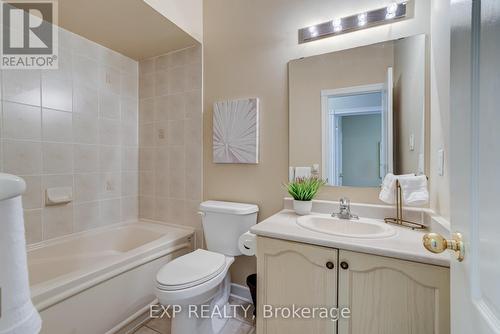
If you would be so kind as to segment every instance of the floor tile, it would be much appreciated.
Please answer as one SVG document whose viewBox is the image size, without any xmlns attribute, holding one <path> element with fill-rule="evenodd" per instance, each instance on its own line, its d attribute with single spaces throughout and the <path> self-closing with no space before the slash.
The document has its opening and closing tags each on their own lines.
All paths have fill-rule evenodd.
<svg viewBox="0 0 500 334">
<path fill-rule="evenodd" d="M 237 305 L 242 307 L 236 307 L 236 319 L 247 323 L 253 325 L 255 324 L 255 320 L 253 315 L 254 313 L 254 308 L 253 304 L 243 300 L 237 298 L 231 297 L 229 301 L 230 306 L 231 305 Z"/>
<path fill-rule="evenodd" d="M 253 328 L 254 327 L 244 322 L 239 321 L 235 319 L 229 319 L 227 323 L 223 329 L 222 328 L 221 334 L 247 334 L 251 332 Z"/>
</svg>

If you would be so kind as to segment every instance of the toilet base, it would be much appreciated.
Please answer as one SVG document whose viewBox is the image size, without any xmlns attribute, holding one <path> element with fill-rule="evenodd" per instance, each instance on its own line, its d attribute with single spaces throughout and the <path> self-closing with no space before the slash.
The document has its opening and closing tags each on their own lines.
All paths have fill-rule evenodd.
<svg viewBox="0 0 500 334">
<path fill-rule="evenodd" d="M 224 309 L 228 303 L 230 294 L 231 282 L 230 273 L 228 272 L 219 287 L 215 295 L 209 300 L 199 304 L 181 305 L 182 307 L 181 311 L 172 318 L 171 327 L 171 334 L 191 334 L 195 333 L 200 334 L 216 334 L 220 332 L 228 320 L 224 315 L 225 314 Z M 220 318 L 218 315 L 219 313 L 223 315 Z M 212 314 L 216 314 L 215 316 L 211 317 Z"/>
</svg>

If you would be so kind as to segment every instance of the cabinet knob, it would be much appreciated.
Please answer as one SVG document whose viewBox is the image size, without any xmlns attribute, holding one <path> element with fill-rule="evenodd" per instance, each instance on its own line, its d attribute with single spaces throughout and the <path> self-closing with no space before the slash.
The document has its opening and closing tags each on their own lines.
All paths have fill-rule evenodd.
<svg viewBox="0 0 500 334">
<path fill-rule="evenodd" d="M 326 263 L 326 267 L 331 270 L 332 268 L 333 270 L 334 266 L 333 262 L 330 261 Z"/>
<path fill-rule="evenodd" d="M 348 263 L 344 261 L 340 263 L 340 265 L 343 270 L 347 270 L 349 267 Z"/>
</svg>

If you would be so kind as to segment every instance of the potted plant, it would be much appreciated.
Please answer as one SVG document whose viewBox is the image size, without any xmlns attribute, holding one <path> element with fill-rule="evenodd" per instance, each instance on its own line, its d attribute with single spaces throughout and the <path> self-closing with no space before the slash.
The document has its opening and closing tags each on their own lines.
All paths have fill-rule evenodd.
<svg viewBox="0 0 500 334">
<path fill-rule="evenodd" d="M 302 178 L 298 178 L 294 180 L 285 185 L 288 192 L 294 199 L 293 205 L 295 210 L 296 214 L 301 215 L 306 215 L 310 213 L 312 208 L 312 200 L 316 195 L 321 186 L 322 186 L 327 182 L 317 177 L 313 176 L 313 177 Z"/>
</svg>

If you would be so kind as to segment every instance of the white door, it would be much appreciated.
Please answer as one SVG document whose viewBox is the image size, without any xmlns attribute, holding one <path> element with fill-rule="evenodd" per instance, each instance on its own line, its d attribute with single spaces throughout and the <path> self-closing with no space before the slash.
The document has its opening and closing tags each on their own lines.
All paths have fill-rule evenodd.
<svg viewBox="0 0 500 334">
<path fill-rule="evenodd" d="M 461 0 L 451 2 L 452 27 L 451 34 L 451 90 L 450 135 L 451 219 L 452 232 L 462 232 L 465 245 L 465 257 L 463 262 L 452 260 L 451 269 L 451 316 L 452 334 L 479 334 L 500 333 L 500 0 Z"/>
<path fill-rule="evenodd" d="M 380 167 L 380 178 L 383 179 L 387 173 L 393 173 L 393 68 L 389 67 L 387 70 L 387 76 L 383 94 L 382 127 L 382 135 Z"/>
</svg>

